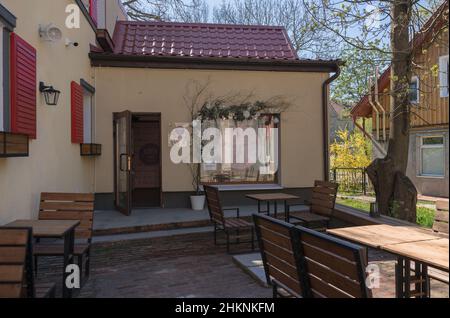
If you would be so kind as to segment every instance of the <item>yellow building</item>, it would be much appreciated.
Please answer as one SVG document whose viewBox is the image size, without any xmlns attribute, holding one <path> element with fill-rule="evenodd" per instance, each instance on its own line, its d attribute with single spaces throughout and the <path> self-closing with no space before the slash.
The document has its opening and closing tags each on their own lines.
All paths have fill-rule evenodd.
<svg viewBox="0 0 450 318">
<path fill-rule="evenodd" d="M 95 192 L 97 209 L 117 208 L 128 213 L 136 207 L 180 207 L 189 205 L 189 196 L 193 191 L 190 164 L 174 164 L 170 157 L 171 142 L 168 137 L 172 130 L 191 122 L 192 114 L 188 106 L 201 88 L 202 103 L 217 101 L 226 96 L 236 103 L 254 105 L 258 100 L 287 105 L 281 111 L 259 112 L 246 126 L 278 128 L 278 170 L 262 177 L 251 164 L 201 165 L 201 182 L 220 184 L 226 197 L 237 204 L 244 202 L 243 192 L 282 189 L 296 193 L 307 191 L 316 179 L 326 179 L 328 174 L 328 135 L 327 120 L 328 86 L 339 70 L 339 61 L 299 60 L 283 28 L 200 24 L 126 22 L 126 15 L 119 1 L 83 0 L 47 0 L 33 1 L 1 0 L 0 11 L 2 75 L 0 114 L 0 224 L 19 218 L 36 218 L 39 194 L 45 191 L 74 192 Z M 220 119 L 219 127 L 230 127 L 237 121 Z M 60 94 L 57 103 L 52 99 Z"/>
</svg>

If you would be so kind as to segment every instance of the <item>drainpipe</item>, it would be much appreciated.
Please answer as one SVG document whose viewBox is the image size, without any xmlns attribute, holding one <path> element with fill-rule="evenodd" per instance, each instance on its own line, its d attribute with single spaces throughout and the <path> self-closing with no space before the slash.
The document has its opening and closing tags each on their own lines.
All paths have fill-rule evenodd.
<svg viewBox="0 0 450 318">
<path fill-rule="evenodd" d="M 383 141 L 386 141 L 386 112 L 384 108 L 379 102 L 379 92 L 378 83 L 379 73 L 379 69 L 380 68 L 376 67 L 375 72 L 375 79 L 376 77 L 375 86 L 375 103 L 378 108 L 382 111 L 382 122 L 383 128 L 382 126 L 383 132 Z"/>
<path fill-rule="evenodd" d="M 369 91 L 368 96 L 369 104 L 375 112 L 376 114 L 376 118 L 375 122 L 376 126 L 376 138 L 375 138 L 378 142 L 379 138 L 379 112 L 376 106 L 373 102 L 372 89 L 372 80 L 373 79 L 369 78 L 368 83 L 369 87 Z"/>
<path fill-rule="evenodd" d="M 329 181 L 329 142 L 328 119 L 328 105 L 329 95 L 328 90 L 330 83 L 331 83 L 340 76 L 341 71 L 340 66 L 337 62 L 336 66 L 336 70 L 334 74 L 326 80 L 324 82 L 322 88 L 322 99 L 323 121 L 323 134 L 324 156 L 324 180 Z"/>
<path fill-rule="evenodd" d="M 386 157 L 387 153 L 383 146 L 382 146 L 375 140 L 373 136 L 366 131 L 365 128 L 361 127 L 362 126 L 358 124 L 355 117 L 352 117 L 354 124 L 357 128 L 361 130 L 362 133 L 371 140 L 373 144 L 380 152 L 384 157 L 385 155 Z"/>
</svg>

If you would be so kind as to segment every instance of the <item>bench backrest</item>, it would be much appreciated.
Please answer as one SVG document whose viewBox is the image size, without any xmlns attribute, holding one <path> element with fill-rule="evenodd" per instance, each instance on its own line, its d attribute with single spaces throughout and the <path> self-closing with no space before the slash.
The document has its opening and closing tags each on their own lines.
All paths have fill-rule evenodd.
<svg viewBox="0 0 450 318">
<path fill-rule="evenodd" d="M 315 181 L 314 187 L 312 191 L 311 206 L 311 212 L 328 217 L 332 215 L 335 205 L 338 188 L 338 184 L 330 182 L 322 181 Z"/>
<path fill-rule="evenodd" d="M 94 205 L 94 194 L 88 193 L 85 194 L 81 193 L 42 193 L 41 197 L 39 215 L 39 219 L 44 220 L 79 220 L 81 224 L 75 228 L 75 239 L 85 239 L 91 242 L 93 229 Z"/>
<path fill-rule="evenodd" d="M 371 291 L 366 286 L 366 273 L 365 248 L 331 236 L 329 235 L 298 226 L 296 229 L 299 239 L 303 256 L 309 289 L 309 296 L 316 298 L 363 298 L 372 297 Z"/>
<path fill-rule="evenodd" d="M 209 186 L 204 185 L 204 190 L 206 195 L 206 199 L 210 218 L 212 222 L 220 225 L 225 226 L 225 220 L 223 211 L 220 199 L 220 196 L 219 191 L 217 187 Z"/>
<path fill-rule="evenodd" d="M 433 226 L 433 231 L 441 233 L 449 234 L 449 213 L 448 202 L 443 201 L 440 201 L 436 202 L 436 211 Z"/>
<path fill-rule="evenodd" d="M 0 298 L 22 298 L 35 296 L 34 285 L 34 278 L 32 256 L 32 232 L 31 228 L 10 228 L 0 227 Z"/>
<path fill-rule="evenodd" d="M 263 215 L 253 215 L 254 223 L 266 275 L 267 283 L 271 285 L 276 285 L 283 288 L 295 297 L 305 297 L 308 288 L 305 284 L 305 275 L 300 272 L 305 267 L 301 265 L 301 252 L 300 247 L 293 234 L 294 225 Z"/>
</svg>

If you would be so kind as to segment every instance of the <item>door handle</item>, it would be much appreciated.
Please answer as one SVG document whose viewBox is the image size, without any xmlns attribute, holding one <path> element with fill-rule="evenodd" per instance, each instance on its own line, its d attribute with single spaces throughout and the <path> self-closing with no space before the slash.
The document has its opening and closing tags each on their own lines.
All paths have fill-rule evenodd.
<svg viewBox="0 0 450 318">
<path fill-rule="evenodd" d="M 124 156 L 128 158 L 128 155 L 125 153 L 121 154 L 120 153 L 119 167 L 120 171 L 125 172 L 129 171 L 124 169 L 123 168 L 123 158 Z M 127 167 L 128 169 L 128 165 L 127 163 Z"/>
<path fill-rule="evenodd" d="M 127 166 L 128 172 L 131 172 L 132 168 L 131 170 L 131 156 L 128 156 L 127 159 Z"/>
</svg>

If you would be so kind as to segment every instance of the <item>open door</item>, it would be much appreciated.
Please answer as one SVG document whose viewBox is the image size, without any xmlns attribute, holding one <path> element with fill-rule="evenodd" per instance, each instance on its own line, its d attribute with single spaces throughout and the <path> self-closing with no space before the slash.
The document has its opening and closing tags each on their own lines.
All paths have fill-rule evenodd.
<svg viewBox="0 0 450 318">
<path fill-rule="evenodd" d="M 126 215 L 130 215 L 132 208 L 131 173 L 132 167 L 132 140 L 131 133 L 132 113 L 129 111 L 125 111 L 120 113 L 114 113 L 113 123 L 114 141 L 114 182 L 115 206 L 120 212 Z"/>
</svg>

